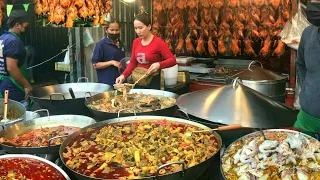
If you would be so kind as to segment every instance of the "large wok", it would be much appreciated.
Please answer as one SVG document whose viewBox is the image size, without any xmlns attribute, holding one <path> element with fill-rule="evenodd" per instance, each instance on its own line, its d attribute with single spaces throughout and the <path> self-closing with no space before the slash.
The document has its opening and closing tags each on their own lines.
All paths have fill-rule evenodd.
<svg viewBox="0 0 320 180">
<path fill-rule="evenodd" d="M 99 83 L 79 82 L 81 78 L 80 78 L 77 83 L 70 83 L 48 86 L 37 88 L 30 92 L 30 97 L 37 103 L 38 103 L 41 108 L 47 109 L 53 114 L 59 115 L 64 114 L 70 114 L 87 115 L 89 114 L 88 110 L 84 104 L 84 98 L 86 93 L 93 95 L 107 91 L 111 90 L 114 88 L 105 84 Z M 71 87 L 74 93 L 75 98 L 73 99 L 70 92 Z"/>
<path fill-rule="evenodd" d="M 130 117 L 126 117 L 110 119 L 105 121 L 102 121 L 92 125 L 85 127 L 69 136 L 62 144 L 60 148 L 60 158 L 65 166 L 75 175 L 77 179 L 82 180 L 96 180 L 99 178 L 92 178 L 78 173 L 74 171 L 66 165 L 62 154 L 67 145 L 75 139 L 79 134 L 85 132 L 89 128 L 95 128 L 104 126 L 108 124 L 113 124 L 126 122 L 143 121 L 143 120 L 148 121 L 157 121 L 165 119 L 170 122 L 174 122 L 182 124 L 190 125 L 198 127 L 204 129 L 209 129 L 209 127 L 203 125 L 195 122 L 189 121 L 183 119 L 161 116 L 132 116 Z M 163 165 L 158 168 L 156 175 L 151 177 L 143 178 L 143 180 L 154 180 L 158 179 L 165 180 L 196 180 L 199 176 L 203 175 L 210 165 L 215 157 L 220 157 L 215 155 L 220 154 L 218 152 L 214 155 L 205 161 L 197 165 L 190 168 L 184 169 L 184 162 L 175 162 Z M 164 175 L 162 176 L 158 176 L 159 170 L 166 167 L 172 164 L 182 164 L 183 169 L 182 171 Z M 220 136 L 215 132 L 211 132 L 215 135 L 216 139 L 219 144 L 219 151 L 222 146 L 222 140 Z"/>
<path fill-rule="evenodd" d="M 224 179 L 227 180 L 227 177 L 226 179 L 225 174 L 222 168 L 223 163 L 223 159 L 225 158 L 226 153 L 235 143 L 240 141 L 240 142 L 247 138 L 252 137 L 264 136 L 261 131 L 256 131 L 239 138 L 232 143 L 226 148 L 222 148 L 220 154 L 221 152 L 220 169 L 221 173 Z M 297 134 L 302 134 L 309 139 L 311 139 L 315 141 L 319 141 L 318 140 L 308 135 L 297 131 L 285 129 L 266 129 L 268 130 L 263 130 L 263 133 L 272 132 L 281 132 Z"/>
<path fill-rule="evenodd" d="M 17 159 L 15 158 L 31 159 L 41 161 L 43 163 L 48 165 L 52 167 L 61 173 L 61 175 L 63 175 L 66 180 L 71 180 L 69 176 L 57 165 L 54 163 L 40 157 L 32 155 L 20 154 L 8 154 L 0 156 L 0 159 L 12 159 L 10 158 Z"/>
<path fill-rule="evenodd" d="M 24 105 L 19 102 L 12 100 L 8 99 L 8 111 L 10 110 L 14 110 L 15 112 L 19 114 L 19 118 L 10 120 L 11 121 L 5 122 L 1 122 L 0 120 L 0 127 L 3 128 L 7 127 L 11 125 L 19 122 L 25 120 L 26 114 L 26 109 Z M 0 99 L 0 113 L 3 117 L 3 111 L 4 99 Z M 10 119 L 10 117 L 7 118 Z"/>
<path fill-rule="evenodd" d="M 61 115 L 49 116 L 49 112 L 47 110 L 48 116 L 34 119 L 29 121 L 23 121 L 13 125 L 1 131 L 0 132 L 0 137 L 10 139 L 15 137 L 18 135 L 28 132 L 32 130 L 41 128 L 46 127 L 55 127 L 60 125 L 76 127 L 82 128 L 89 125 L 96 123 L 96 121 L 89 117 L 78 115 Z M 48 146 L 40 147 L 20 147 L 12 146 L 8 144 L 1 144 L 5 151 L 11 154 L 50 154 L 53 156 L 58 156 L 59 149 L 60 145 L 50 146 L 51 140 L 57 138 L 63 138 L 60 136 L 51 138 L 49 141 Z M 39 112 L 38 110 L 34 112 Z"/>
<path fill-rule="evenodd" d="M 97 120 L 105 120 L 119 117 L 121 113 L 121 117 L 124 117 L 136 115 L 151 115 L 172 116 L 175 110 L 175 106 L 172 106 L 164 109 L 153 111 L 147 112 L 143 112 L 135 113 L 137 112 L 128 113 L 124 113 L 119 112 L 117 113 L 107 112 L 96 110 L 88 106 L 90 104 L 94 101 L 96 101 L 107 97 L 111 97 L 114 96 L 115 91 L 108 91 L 110 92 L 106 92 L 102 93 L 86 98 L 85 104 L 89 110 Z M 128 92 L 131 93 L 140 93 L 153 95 L 160 96 L 172 97 L 177 99 L 178 95 L 174 93 L 166 91 L 149 89 L 132 89 Z"/>
</svg>

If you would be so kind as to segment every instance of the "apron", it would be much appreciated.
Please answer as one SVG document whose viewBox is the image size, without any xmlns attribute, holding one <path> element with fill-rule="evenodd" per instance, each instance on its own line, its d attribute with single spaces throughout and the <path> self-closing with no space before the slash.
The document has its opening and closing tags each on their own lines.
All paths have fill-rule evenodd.
<svg viewBox="0 0 320 180">
<path fill-rule="evenodd" d="M 23 92 L 24 92 L 24 87 L 17 82 L 14 78 L 9 75 L 10 76 L 6 76 L 0 75 L 0 80 L 2 80 L 6 78 L 9 78 L 12 83 L 19 89 Z M 25 78 L 29 81 L 28 73 L 27 68 L 27 60 L 25 60 L 22 66 L 19 67 L 19 69 L 23 76 Z M 17 39 L 21 41 L 21 40 L 17 34 L 11 31 L 9 32 L 13 35 L 17 38 Z M 0 98 L 3 98 L 3 96 L 1 92 L 0 94 Z"/>
<path fill-rule="evenodd" d="M 316 118 L 308 114 L 301 109 L 297 117 L 297 119 L 294 125 L 294 127 L 303 131 L 304 133 L 309 135 L 315 137 L 320 134 L 320 119 L 318 118 Z"/>
</svg>

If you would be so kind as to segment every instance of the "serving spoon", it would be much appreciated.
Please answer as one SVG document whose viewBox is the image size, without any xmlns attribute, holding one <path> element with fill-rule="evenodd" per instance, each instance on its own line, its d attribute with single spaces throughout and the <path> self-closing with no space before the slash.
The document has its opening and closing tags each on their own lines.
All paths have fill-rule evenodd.
<svg viewBox="0 0 320 180">
<path fill-rule="evenodd" d="M 5 90 L 4 95 L 4 111 L 3 115 L 4 113 L 3 118 L 1 121 L 3 122 L 7 122 L 10 120 L 7 118 L 8 106 L 8 97 L 9 91 L 7 90 Z"/>
<path fill-rule="evenodd" d="M 141 76 L 137 81 L 136 80 L 134 84 L 128 83 L 118 84 L 114 84 L 114 88 L 119 91 L 122 92 L 124 88 L 126 88 L 128 92 L 131 88 L 132 90 L 138 82 L 142 80 L 142 79 L 148 75 L 146 72 L 143 76 Z"/>
<path fill-rule="evenodd" d="M 205 132 L 218 131 L 230 130 L 237 129 L 243 127 L 239 124 L 230 124 L 232 125 L 223 126 L 216 128 L 212 129 L 208 129 L 197 131 L 189 131 L 185 132 L 184 136 L 185 135 L 186 136 L 190 136 L 194 133 L 201 133 Z"/>
</svg>

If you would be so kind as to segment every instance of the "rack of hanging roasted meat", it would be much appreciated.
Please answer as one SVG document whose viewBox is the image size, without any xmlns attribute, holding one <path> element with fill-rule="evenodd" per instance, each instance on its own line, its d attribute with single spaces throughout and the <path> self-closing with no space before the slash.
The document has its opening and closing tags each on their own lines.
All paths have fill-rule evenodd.
<svg viewBox="0 0 320 180">
<path fill-rule="evenodd" d="M 259 56 L 263 57 L 270 56 L 280 57 L 285 52 L 285 45 L 281 40 L 279 35 L 284 26 L 286 21 L 290 19 L 291 5 L 290 0 L 217 0 L 213 1 L 207 0 L 195 0 L 191 1 L 177 0 L 153 0 L 153 24 L 152 29 L 153 33 L 165 40 L 171 51 L 177 55 L 206 56 L 237 56 L 244 55 L 256 57 Z"/>
<path fill-rule="evenodd" d="M 89 21 L 93 23 L 93 26 L 96 26 L 104 24 L 104 20 L 106 15 L 112 17 L 112 0 L 34 0 L 35 6 L 35 11 L 37 16 L 47 18 L 49 24 L 62 25 L 66 27 L 74 27 L 74 21 L 77 19 L 81 19 L 85 21 Z"/>
</svg>

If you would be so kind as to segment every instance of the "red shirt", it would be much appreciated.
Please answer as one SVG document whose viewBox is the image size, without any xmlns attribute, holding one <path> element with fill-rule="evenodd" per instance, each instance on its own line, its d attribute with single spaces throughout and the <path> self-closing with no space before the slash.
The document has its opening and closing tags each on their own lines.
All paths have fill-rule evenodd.
<svg viewBox="0 0 320 180">
<path fill-rule="evenodd" d="M 160 69 L 168 68 L 173 66 L 176 65 L 176 59 L 167 46 L 167 45 L 163 40 L 156 36 L 154 36 L 150 43 L 144 47 L 141 42 L 142 38 L 138 38 L 133 41 L 132 54 L 130 61 L 130 62 L 124 72 L 122 73 L 126 78 L 131 75 L 132 71 L 137 67 L 142 67 L 148 69 L 153 63 L 158 62 L 160 63 Z"/>
</svg>

